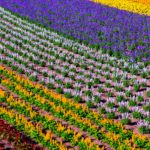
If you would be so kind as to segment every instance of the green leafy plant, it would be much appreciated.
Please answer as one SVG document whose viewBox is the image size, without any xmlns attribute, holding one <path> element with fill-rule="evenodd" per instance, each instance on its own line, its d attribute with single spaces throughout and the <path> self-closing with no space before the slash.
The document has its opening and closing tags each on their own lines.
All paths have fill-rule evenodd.
<svg viewBox="0 0 150 150">
<path fill-rule="evenodd" d="M 116 98 L 117 102 L 120 102 L 125 100 L 124 96 L 121 95 L 117 95 Z"/>
<path fill-rule="evenodd" d="M 111 86 L 111 84 L 107 82 L 105 83 L 105 87 L 110 88 Z"/>
<path fill-rule="evenodd" d="M 99 96 L 95 96 L 94 101 L 97 103 L 99 103 L 101 100 Z"/>
<path fill-rule="evenodd" d="M 38 77 L 36 76 L 30 76 L 29 80 L 30 79 L 32 81 L 38 81 Z"/>
<path fill-rule="evenodd" d="M 85 95 L 91 97 L 92 95 L 92 91 L 88 90 L 89 91 L 85 91 Z"/>
<path fill-rule="evenodd" d="M 121 123 L 124 125 L 126 125 L 131 123 L 131 120 L 128 118 L 123 118 L 125 119 L 121 119 Z"/>
<path fill-rule="evenodd" d="M 144 118 L 143 117 L 143 116 L 140 112 L 136 111 L 135 110 L 132 114 L 133 118 L 140 119 Z"/>
<path fill-rule="evenodd" d="M 130 91 L 126 91 L 125 93 L 127 97 L 128 97 L 132 96 L 132 92 Z"/>
<path fill-rule="evenodd" d="M 129 112 L 129 109 L 125 106 L 120 106 L 118 109 L 118 110 L 120 113 L 124 113 Z"/>
<path fill-rule="evenodd" d="M 105 108 L 101 107 L 100 106 L 99 111 L 101 114 L 105 114 L 106 112 Z"/>
<path fill-rule="evenodd" d="M 43 76 L 46 77 L 48 77 L 48 73 L 47 72 L 43 72 Z"/>
<path fill-rule="evenodd" d="M 100 84 L 101 82 L 99 78 L 95 78 L 94 81 L 95 84 Z"/>
<path fill-rule="evenodd" d="M 143 134 L 149 134 L 150 132 L 150 128 L 149 128 L 145 126 L 142 126 L 138 128 L 139 132 Z"/>
<path fill-rule="evenodd" d="M 91 101 L 87 101 L 86 103 L 89 108 L 93 108 L 94 107 L 94 103 Z"/>
<path fill-rule="evenodd" d="M 118 92 L 120 92 L 124 90 L 123 87 L 119 86 L 115 86 L 115 90 Z"/>
<path fill-rule="evenodd" d="M 110 108 L 112 108 L 116 105 L 112 102 L 110 102 L 106 105 Z"/>
<path fill-rule="evenodd" d="M 146 95 L 149 97 L 150 97 L 150 91 L 147 91 Z"/>
<path fill-rule="evenodd" d="M 107 112 L 106 115 L 108 119 L 114 119 L 116 116 L 114 112 Z"/>
<path fill-rule="evenodd" d="M 99 93 L 104 93 L 104 90 L 101 86 L 98 90 Z"/>
<path fill-rule="evenodd" d="M 109 91 L 106 95 L 109 97 L 112 97 L 113 95 L 113 93 Z"/>
<path fill-rule="evenodd" d="M 78 95 L 77 95 L 73 97 L 73 100 L 76 102 L 81 102 L 82 100 L 82 98 Z"/>
<path fill-rule="evenodd" d="M 137 104 L 137 102 L 133 100 L 129 100 L 129 106 L 136 106 Z"/>
<path fill-rule="evenodd" d="M 47 86 L 49 89 L 54 89 L 54 84 L 52 83 L 48 83 Z"/>
<path fill-rule="evenodd" d="M 62 94 L 63 92 L 63 91 L 59 86 L 57 89 L 56 87 L 56 92 Z"/>
<path fill-rule="evenodd" d="M 146 111 L 150 111 L 150 104 L 146 106 L 143 106 L 143 109 Z"/>
<path fill-rule="evenodd" d="M 134 87 L 133 87 L 136 92 L 140 89 L 140 85 L 139 84 L 135 84 Z"/>
<path fill-rule="evenodd" d="M 93 82 L 87 82 L 89 83 L 85 83 L 87 84 L 90 89 L 94 84 Z"/>
<path fill-rule="evenodd" d="M 137 97 L 137 101 L 140 102 L 144 101 L 144 100 L 143 96 L 138 95 L 140 96 Z"/>
<path fill-rule="evenodd" d="M 65 87 L 66 88 L 72 88 L 72 84 L 68 82 L 64 85 Z"/>
<path fill-rule="evenodd" d="M 67 92 L 64 94 L 66 98 L 72 98 L 72 94 L 69 92 Z"/>
<path fill-rule="evenodd" d="M 21 68 L 17 68 L 19 69 L 17 71 L 21 74 L 25 73 L 23 72 L 25 71 Z"/>
</svg>

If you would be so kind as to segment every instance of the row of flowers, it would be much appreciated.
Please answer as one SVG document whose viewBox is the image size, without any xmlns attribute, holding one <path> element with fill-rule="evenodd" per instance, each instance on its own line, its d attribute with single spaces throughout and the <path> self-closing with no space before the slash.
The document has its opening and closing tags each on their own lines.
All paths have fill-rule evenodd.
<svg viewBox="0 0 150 150">
<path fill-rule="evenodd" d="M 36 141 L 36 142 L 41 143 L 42 143 L 44 147 L 45 146 L 51 148 L 59 149 L 63 149 L 65 150 L 65 146 L 60 143 L 59 142 L 52 138 L 50 138 L 47 140 L 44 139 L 45 135 L 46 134 L 43 134 L 41 130 L 38 126 L 34 126 L 34 124 L 30 121 L 28 121 L 26 117 L 23 115 L 18 113 L 13 109 L 11 110 L 4 107 L 1 107 L 0 105 L 0 114 L 1 118 L 2 118 L 12 125 L 14 125 L 17 129 L 19 131 L 24 131 L 24 133 L 28 135 Z"/>
<path fill-rule="evenodd" d="M 19 77 L 17 82 L 16 85 L 17 87 L 17 83 L 18 85 L 20 81 L 21 86 L 18 86 L 22 92 L 17 92 L 17 94 L 21 93 L 22 95 L 24 92 L 29 96 L 33 95 L 30 93 L 32 93 L 31 91 L 36 91 L 36 92 L 40 93 L 45 96 L 49 97 L 52 93 L 52 92 L 47 89 L 46 91 L 46 89 L 42 91 L 41 91 L 37 89 L 35 90 L 34 87 L 34 86 L 37 87 L 37 86 L 33 84 L 29 85 L 28 83 L 32 83 L 30 82 L 26 83 L 25 81 L 28 81 L 24 79 L 19 76 L 17 76 L 13 73 L 15 72 L 7 71 L 4 68 L 0 70 L 5 70 L 5 71 L 6 75 L 6 76 L 10 78 L 14 81 L 15 81 L 15 78 Z M 97 124 L 98 122 L 98 125 L 102 126 L 108 130 L 109 132 L 109 136 L 111 132 L 117 132 L 116 133 L 118 132 L 120 136 L 118 137 L 122 138 L 121 137 L 126 139 L 127 137 L 127 139 L 131 137 L 131 133 L 125 130 L 121 131 L 123 127 L 121 125 L 117 124 L 115 125 L 111 120 L 105 119 L 97 119 L 96 122 Z M 14 85 L 12 81 L 11 80 L 7 80 L 9 81 L 5 82 L 5 87 L 8 84 L 12 89 L 12 91 L 15 91 Z M 30 91 L 31 92 L 28 92 L 20 88 L 23 85 L 28 86 L 27 90 L 30 86 Z M 41 105 L 42 107 L 42 102 L 37 104 L 36 105 L 40 107 Z M 56 111 L 59 110 L 55 108 L 60 108 L 60 106 L 58 107 L 56 107 L 52 110 Z M 70 114 L 72 117 L 71 112 L 69 112 L 67 118 L 68 116 L 68 119 Z M 55 96 L 57 97 L 57 99 L 62 97 L 60 96 Z M 32 97 L 31 101 L 35 100 Z M 68 102 L 68 106 L 66 105 L 67 106 L 65 107 L 69 107 L 69 103 Z M 96 114 L 98 114 L 93 112 L 94 116 Z M 39 89 L 41 89 L 41 86 L 39 86 Z M 28 97 L 25 98 L 27 99 L 26 100 L 30 98 Z M 59 113 L 59 117 L 63 117 L 60 115 Z M 10 73 L 12 75 L 10 75 L 8 74 Z M 2 80 L 2 84 L 4 84 L 3 82 Z M 25 97 L 25 96 L 26 95 L 22 96 L 23 97 Z M 6 72 L 10 72 L 9 73 L 6 73 Z M 62 118 L 65 119 L 65 118 L 66 117 Z M 112 139 L 111 137 L 110 139 L 108 140 Z M 62 102 L 61 105 L 63 104 Z M 61 113 L 62 115 L 62 110 Z M 111 135 L 112 138 L 113 136 Z M 10 86 L 9 84 L 10 82 Z M 67 114 L 67 112 L 65 113 Z M 94 117 L 96 118 L 98 117 Z M 48 93 L 50 94 L 47 94 Z M 114 130 L 115 128 L 115 131 Z M 107 134 L 106 135 L 107 137 Z M 114 135 L 115 137 L 115 134 Z M 123 135 L 120 135 L 121 134 Z"/>
</svg>

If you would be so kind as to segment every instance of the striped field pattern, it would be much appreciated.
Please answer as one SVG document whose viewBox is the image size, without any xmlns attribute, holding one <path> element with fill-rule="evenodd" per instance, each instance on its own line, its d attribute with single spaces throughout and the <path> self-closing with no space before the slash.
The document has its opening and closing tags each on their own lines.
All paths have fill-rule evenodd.
<svg viewBox="0 0 150 150">
<path fill-rule="evenodd" d="M 59 0 L 6 0 L 0 2 L 0 149 L 23 150 L 94 150 L 150 150 L 150 43 L 150 0 L 92 0 L 67 0 L 63 1 Z"/>
</svg>

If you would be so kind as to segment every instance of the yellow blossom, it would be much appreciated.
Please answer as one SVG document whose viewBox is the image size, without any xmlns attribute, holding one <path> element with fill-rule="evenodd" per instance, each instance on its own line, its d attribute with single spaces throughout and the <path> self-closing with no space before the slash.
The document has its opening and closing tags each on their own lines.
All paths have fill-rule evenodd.
<svg viewBox="0 0 150 150">
<path fill-rule="evenodd" d="M 128 11 L 140 14 L 149 15 L 150 15 L 150 2 L 149 0 L 122 0 L 124 1 L 120 0 L 91 0 L 94 2 L 106 5 L 112 7 L 118 8 L 119 9 Z M 144 3 L 142 2 L 144 1 Z"/>
</svg>

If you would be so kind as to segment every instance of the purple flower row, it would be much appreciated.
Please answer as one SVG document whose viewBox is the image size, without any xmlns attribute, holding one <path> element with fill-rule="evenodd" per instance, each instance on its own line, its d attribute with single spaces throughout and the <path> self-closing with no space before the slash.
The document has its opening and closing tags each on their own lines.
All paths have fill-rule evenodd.
<svg viewBox="0 0 150 150">
<path fill-rule="evenodd" d="M 150 59 L 150 16 L 146 16 L 132 13 L 126 11 L 120 10 L 91 2 L 87 0 L 35 0 L 37 1 L 31 0 L 6 0 L 4 1 L 0 1 L 0 6 L 8 9 L 22 16 L 29 17 L 29 19 L 38 21 L 43 24 L 48 26 L 55 30 L 66 34 L 76 38 L 77 39 L 82 41 L 86 41 L 90 44 L 99 44 L 103 48 L 109 50 L 117 51 L 121 51 L 125 55 L 129 55 L 133 59 L 138 56 L 145 54 L 146 60 Z"/>
</svg>

